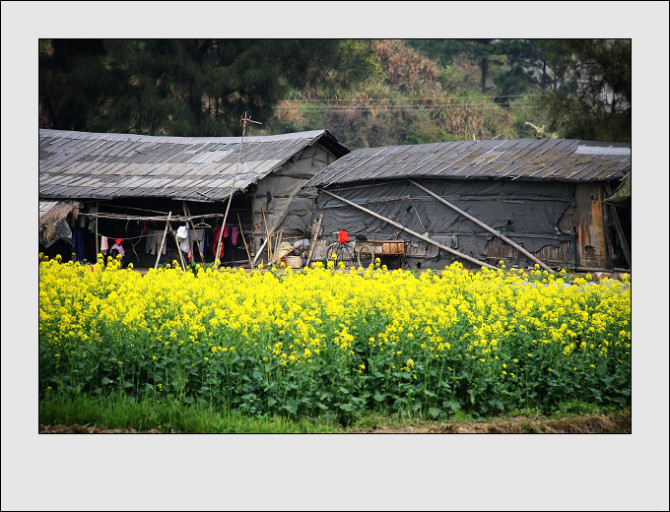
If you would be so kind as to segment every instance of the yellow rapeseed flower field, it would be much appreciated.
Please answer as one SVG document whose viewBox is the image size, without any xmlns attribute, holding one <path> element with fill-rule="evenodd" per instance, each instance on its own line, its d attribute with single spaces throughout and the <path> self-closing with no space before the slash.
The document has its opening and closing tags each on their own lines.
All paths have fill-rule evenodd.
<svg viewBox="0 0 670 512">
<path fill-rule="evenodd" d="M 332 264 L 295 271 L 290 269 L 253 271 L 202 269 L 185 273 L 176 265 L 142 274 L 120 267 L 120 260 L 89 266 L 45 260 L 40 263 L 39 315 L 41 393 L 121 391 L 137 395 L 152 394 L 171 396 L 187 404 L 196 401 L 236 409 L 249 414 L 267 413 L 352 415 L 367 410 L 404 410 L 439 417 L 461 409 L 484 414 L 520 407 L 556 408 L 561 401 L 576 399 L 623 406 L 630 402 L 631 299 L 629 282 L 608 280 L 597 284 L 580 277 L 566 283 L 564 274 L 550 275 L 545 271 L 481 270 L 469 271 L 456 263 L 439 272 L 385 271 L 377 267 L 344 269 Z"/>
</svg>

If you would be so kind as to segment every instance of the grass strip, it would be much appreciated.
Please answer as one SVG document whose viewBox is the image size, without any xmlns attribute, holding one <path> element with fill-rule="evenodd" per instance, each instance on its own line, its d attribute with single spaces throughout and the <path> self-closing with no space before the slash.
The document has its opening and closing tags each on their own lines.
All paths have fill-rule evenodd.
<svg viewBox="0 0 670 512">
<path fill-rule="evenodd" d="M 41 425 L 83 425 L 94 426 L 104 429 L 119 429 L 123 431 L 162 433 L 257 433 L 261 434 L 278 433 L 330 433 L 341 432 L 341 428 L 332 419 L 326 418 L 311 419 L 303 418 L 293 420 L 280 416 L 261 416 L 247 417 L 216 409 L 209 406 L 180 404 L 175 400 L 167 398 L 144 397 L 139 399 L 119 394 L 108 396 L 100 396 L 55 394 L 41 399 L 39 407 L 39 421 Z"/>
</svg>

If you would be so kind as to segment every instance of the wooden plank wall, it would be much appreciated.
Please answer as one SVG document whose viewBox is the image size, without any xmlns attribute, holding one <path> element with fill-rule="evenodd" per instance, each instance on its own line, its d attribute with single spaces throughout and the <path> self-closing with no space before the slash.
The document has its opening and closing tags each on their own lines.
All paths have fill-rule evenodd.
<svg viewBox="0 0 670 512">
<path fill-rule="evenodd" d="M 588 268 L 611 268 L 606 246 L 607 242 L 604 227 L 603 199 L 602 183 L 582 183 L 575 186 L 575 229 L 577 233 L 577 258 L 580 266 Z"/>
</svg>

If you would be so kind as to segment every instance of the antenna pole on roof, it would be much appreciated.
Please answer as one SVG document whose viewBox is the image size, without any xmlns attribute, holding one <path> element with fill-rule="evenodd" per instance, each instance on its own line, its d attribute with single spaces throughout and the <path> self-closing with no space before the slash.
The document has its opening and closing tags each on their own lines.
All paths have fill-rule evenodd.
<svg viewBox="0 0 670 512">
<path fill-rule="evenodd" d="M 226 222 L 235 188 L 235 184 L 238 173 L 240 162 L 243 142 L 246 130 L 247 122 L 251 122 L 257 124 L 263 124 L 259 122 L 251 120 L 251 115 L 247 116 L 246 110 L 240 119 L 240 123 L 243 127 L 243 131 L 238 150 L 238 157 L 236 167 L 232 184 L 220 232 L 219 231 L 218 241 L 215 254 L 215 261 L 219 256 L 222 242 L 223 234 L 225 228 Z"/>
</svg>

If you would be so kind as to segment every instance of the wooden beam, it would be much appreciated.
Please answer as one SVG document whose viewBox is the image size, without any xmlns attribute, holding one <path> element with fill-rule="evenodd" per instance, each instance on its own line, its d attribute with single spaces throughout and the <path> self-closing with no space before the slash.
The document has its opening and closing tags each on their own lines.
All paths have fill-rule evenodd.
<svg viewBox="0 0 670 512">
<path fill-rule="evenodd" d="M 164 245 L 168 230 L 169 226 L 170 219 L 172 214 L 171 210 L 168 214 L 166 224 L 161 243 L 154 268 L 158 268 L 158 266 Z"/>
<path fill-rule="evenodd" d="M 315 224 L 315 229 L 313 226 L 312 238 L 308 254 L 305 265 L 305 267 L 308 267 L 311 261 L 311 260 L 315 245 L 321 225 L 323 217 L 323 214 L 321 214 Z"/>
<path fill-rule="evenodd" d="M 202 264 L 205 265 L 204 257 L 201 249 L 199 241 L 197 237 L 195 227 L 191 218 L 189 221 L 193 230 L 194 235 L 196 239 L 196 244 L 201 260 Z M 184 214 L 188 217 L 190 217 L 190 211 L 187 206 L 185 201 L 182 201 L 183 205 Z"/>
<path fill-rule="evenodd" d="M 321 191 L 374 217 L 390 224 L 397 228 L 402 230 L 441 249 L 451 253 L 461 258 L 481 266 L 483 266 L 497 271 L 497 267 L 493 266 L 462 253 L 437 242 L 398 223 L 350 201 L 324 189 L 321 189 Z"/>
<path fill-rule="evenodd" d="M 245 248 L 246 253 L 249 261 L 250 267 L 250 269 L 253 268 L 253 264 L 252 260 L 246 240 L 242 227 L 242 225 L 239 213 L 237 213 L 238 224 L 240 229 L 240 234 L 242 238 Z"/>
<path fill-rule="evenodd" d="M 186 269 L 186 268 L 182 251 L 179 245 L 179 241 L 177 235 L 175 231 L 171 229 L 170 225 L 170 229 L 174 237 L 175 242 L 177 247 L 177 250 L 179 255 L 182 268 L 185 273 Z"/>
<path fill-rule="evenodd" d="M 296 195 L 303 187 L 297 187 L 290 195 L 284 208 L 281 212 L 276 218 L 274 223 L 268 231 L 266 226 L 267 235 L 269 239 L 272 236 L 279 225 L 283 222 Z M 254 258 L 253 263 L 255 263 L 262 251 L 264 244 L 263 244 Z M 263 216 L 265 217 L 265 212 L 263 212 Z"/>
<path fill-rule="evenodd" d="M 533 261 L 537 263 L 546 270 L 553 273 L 553 270 L 525 249 L 510 239 L 476 218 L 464 211 L 460 209 L 437 194 L 413 180 L 408 178 L 409 182 L 424 191 L 444 204 L 457 212 L 504 241 L 525 255 Z"/>
<path fill-rule="evenodd" d="M 162 221 L 165 219 L 165 215 L 159 216 L 151 216 L 129 215 L 124 214 L 102 213 L 95 214 L 93 213 L 82 213 L 78 214 L 86 217 L 97 218 L 103 218 L 115 220 L 132 220 L 155 221 Z M 223 214 L 215 213 L 209 213 L 211 214 L 206 214 L 186 216 L 175 215 L 171 218 L 178 222 L 186 222 L 190 220 L 196 220 L 223 217 Z"/>
<path fill-rule="evenodd" d="M 95 221 L 95 261 L 97 262 L 99 250 L 99 230 L 98 219 L 96 216 Z M 96 200 L 96 213 L 98 213 L 99 209 L 99 204 Z"/>
<path fill-rule="evenodd" d="M 621 247 L 624 253 L 624 256 L 629 267 L 631 267 L 631 257 L 630 248 L 626 239 L 615 205 L 608 203 L 612 214 L 615 225 L 616 231 L 621 244 Z M 608 196 L 612 196 L 611 189 L 609 183 L 606 183 L 605 185 Z"/>
</svg>

